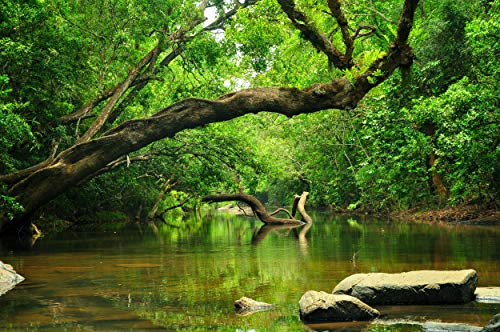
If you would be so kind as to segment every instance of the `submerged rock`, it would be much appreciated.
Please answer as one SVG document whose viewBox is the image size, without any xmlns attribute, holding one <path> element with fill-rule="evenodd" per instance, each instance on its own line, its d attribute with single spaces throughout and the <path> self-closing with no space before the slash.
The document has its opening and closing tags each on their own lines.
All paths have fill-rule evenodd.
<svg viewBox="0 0 500 332">
<path fill-rule="evenodd" d="M 500 331 L 500 313 L 497 313 L 486 325 L 481 331 L 482 332 L 496 332 Z"/>
<path fill-rule="evenodd" d="M 358 299 L 347 295 L 336 295 L 323 292 L 311 291 L 307 291 L 301 298 L 299 302 L 301 319 L 308 322 L 331 321 L 356 321 L 369 320 L 377 317 L 381 314 L 377 310 L 369 306 Z"/>
<path fill-rule="evenodd" d="M 447 303 L 451 304 L 464 303 L 474 300 L 475 297 L 474 292 L 476 288 L 478 278 L 475 270 L 469 269 L 470 270 L 450 271 L 431 271 L 427 270 L 393 274 L 381 273 L 356 274 L 348 277 L 339 283 L 333 290 L 333 294 L 345 294 L 353 296 L 369 304 L 430 304 Z"/>
<path fill-rule="evenodd" d="M 15 285 L 23 281 L 24 277 L 21 276 L 15 272 L 12 266 L 8 264 L 4 264 L 1 260 L 0 262 L 0 296 L 4 294 L 8 291 L 15 287 Z"/>
<path fill-rule="evenodd" d="M 242 297 L 234 303 L 235 309 L 236 309 L 238 314 L 241 315 L 245 316 L 259 311 L 263 311 L 268 310 L 274 307 L 273 305 L 268 303 L 256 301 L 250 298 L 246 297 Z"/>
<path fill-rule="evenodd" d="M 429 322 L 428 322 L 422 323 L 422 331 L 425 332 L 481 332 L 483 328 L 464 324 L 454 323 Z"/>
</svg>

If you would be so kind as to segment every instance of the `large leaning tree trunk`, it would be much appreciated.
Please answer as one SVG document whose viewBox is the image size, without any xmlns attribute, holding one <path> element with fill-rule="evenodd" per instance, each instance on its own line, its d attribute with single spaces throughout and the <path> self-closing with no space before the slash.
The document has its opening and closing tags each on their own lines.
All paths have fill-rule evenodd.
<svg viewBox="0 0 500 332">
<path fill-rule="evenodd" d="M 250 113 L 267 112 L 281 113 L 289 117 L 328 109 L 349 110 L 355 108 L 361 99 L 373 88 L 388 78 L 398 67 L 411 65 L 413 56 L 411 49 L 407 43 L 412 26 L 414 14 L 419 0 L 405 0 L 398 25 L 397 35 L 383 57 L 376 59 L 364 73 L 354 78 L 340 78 L 325 84 L 316 84 L 304 89 L 272 87 L 266 88 L 251 88 L 221 96 L 214 100 L 191 98 L 175 103 L 146 118 L 130 120 L 97 136 L 113 116 L 113 111 L 118 111 L 117 100 L 124 98 L 124 89 L 140 88 L 147 79 L 161 51 L 161 43 L 147 54 L 130 73 L 126 80 L 107 92 L 105 96 L 99 96 L 85 105 L 85 109 L 78 115 L 82 118 L 88 116 L 88 109 L 103 100 L 108 100 L 109 107 L 104 106 L 103 110 L 89 130 L 76 144 L 35 167 L 0 177 L 9 187 L 7 194 L 13 197 L 24 207 L 24 211 L 9 219 L 5 213 L 0 212 L 0 232 L 21 227 L 28 222 L 30 215 L 45 204 L 77 184 L 84 182 L 101 173 L 126 155 L 160 139 L 171 137 L 182 130 L 199 127 L 211 123 L 225 121 Z M 328 39 L 314 27 L 304 13 L 298 10 L 292 0 L 279 0 L 280 6 L 303 36 L 319 51 L 327 56 L 331 65 L 340 68 L 347 68 L 352 65 L 352 45 L 356 38 L 366 34 L 359 28 L 349 27 L 340 7 L 340 0 L 328 0 L 328 6 L 342 31 L 345 52 L 341 52 L 330 43 Z M 167 60 L 182 50 L 176 49 L 162 61 Z M 181 29 L 177 34 L 184 35 L 185 31 Z M 355 31 L 351 36 L 348 31 Z"/>
</svg>

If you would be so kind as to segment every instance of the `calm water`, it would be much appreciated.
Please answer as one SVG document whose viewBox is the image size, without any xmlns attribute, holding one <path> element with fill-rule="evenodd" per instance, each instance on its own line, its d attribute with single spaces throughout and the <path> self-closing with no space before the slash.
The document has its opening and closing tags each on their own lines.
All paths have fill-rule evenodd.
<svg viewBox="0 0 500 332">
<path fill-rule="evenodd" d="M 298 301 L 304 292 L 311 289 L 329 291 L 342 279 L 356 272 L 399 272 L 418 269 L 457 269 L 474 268 L 479 272 L 479 286 L 500 286 L 499 245 L 500 226 L 479 227 L 434 225 L 384 221 L 369 219 L 331 217 L 314 214 L 315 224 L 309 229 L 261 228 L 261 223 L 245 218 L 216 215 L 184 221 L 172 220 L 172 224 L 155 227 L 144 225 L 95 231 L 76 231 L 48 236 L 39 240 L 31 250 L 11 249 L 4 242 L 0 248 L 0 259 L 11 264 L 27 280 L 0 298 L 0 330 L 19 331 L 112 331 L 116 330 L 205 331 L 306 331 L 310 330 L 375 331 L 420 331 L 415 327 L 403 324 L 384 327 L 363 323 L 303 325 L 298 316 Z M 395 320 L 459 322 L 482 327 L 495 313 L 500 312 L 500 305 L 472 303 L 468 305 L 379 307 L 386 320 Z M 243 296 L 275 304 L 276 309 L 247 316 L 236 315 L 232 302 Z"/>
</svg>

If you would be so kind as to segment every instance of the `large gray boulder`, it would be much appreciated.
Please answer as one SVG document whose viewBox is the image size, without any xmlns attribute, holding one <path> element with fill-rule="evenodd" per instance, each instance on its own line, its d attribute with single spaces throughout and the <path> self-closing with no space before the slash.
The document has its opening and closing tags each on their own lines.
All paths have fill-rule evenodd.
<svg viewBox="0 0 500 332">
<path fill-rule="evenodd" d="M 24 277 L 21 276 L 16 273 L 11 265 L 7 264 L 4 264 L 1 260 L 0 262 L 0 296 L 4 294 L 8 291 L 12 289 L 17 284 L 24 280 Z"/>
<path fill-rule="evenodd" d="M 381 314 L 377 310 L 369 306 L 358 299 L 347 295 L 336 295 L 324 292 L 323 291 L 319 292 L 309 290 L 301 298 L 299 302 L 300 310 L 300 316 L 302 320 L 310 322 L 329 321 L 363 321 L 372 319 L 377 317 Z"/>
<path fill-rule="evenodd" d="M 478 279 L 477 274 L 475 270 L 469 269 L 470 270 L 450 271 L 430 271 L 426 270 L 392 274 L 380 273 L 356 274 L 348 277 L 339 283 L 333 290 L 333 294 L 345 294 L 353 296 L 370 305 L 375 304 L 452 304 L 465 303 L 474 300 L 475 297 L 474 292 L 476 288 Z"/>
</svg>

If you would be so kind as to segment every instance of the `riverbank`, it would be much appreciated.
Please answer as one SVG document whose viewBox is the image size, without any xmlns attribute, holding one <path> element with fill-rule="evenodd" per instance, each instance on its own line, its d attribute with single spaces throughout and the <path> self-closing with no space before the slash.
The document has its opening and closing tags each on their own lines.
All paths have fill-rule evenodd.
<svg viewBox="0 0 500 332">
<path fill-rule="evenodd" d="M 430 210 L 424 211 L 412 209 L 414 210 L 398 211 L 390 215 L 397 219 L 402 219 L 426 222 L 444 222 L 458 224 L 483 225 L 495 225 L 500 224 L 500 212 L 496 209 L 486 209 L 478 205 L 471 204 L 469 205 L 464 205 L 452 207 L 448 207 L 436 210 Z"/>
</svg>

